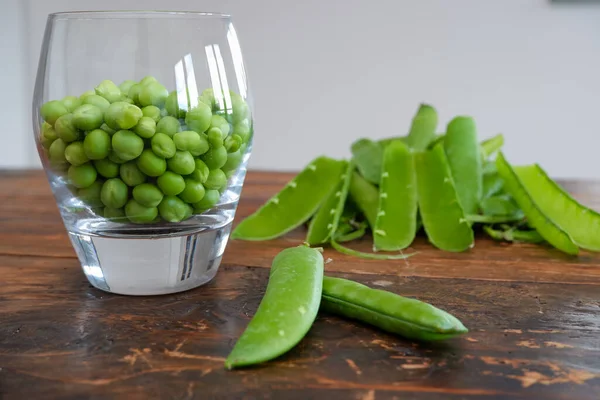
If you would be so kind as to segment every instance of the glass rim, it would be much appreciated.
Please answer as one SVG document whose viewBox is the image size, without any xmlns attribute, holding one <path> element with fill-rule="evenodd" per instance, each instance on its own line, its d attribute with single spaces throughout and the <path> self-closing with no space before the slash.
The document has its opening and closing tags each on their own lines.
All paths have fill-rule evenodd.
<svg viewBox="0 0 600 400">
<path fill-rule="evenodd" d="M 51 13 L 47 16 L 52 19 L 109 19 L 132 18 L 179 18 L 184 17 L 199 18 L 230 19 L 232 15 L 223 13 L 215 12 L 189 11 L 173 10 L 93 10 L 85 11 L 66 11 Z"/>
</svg>

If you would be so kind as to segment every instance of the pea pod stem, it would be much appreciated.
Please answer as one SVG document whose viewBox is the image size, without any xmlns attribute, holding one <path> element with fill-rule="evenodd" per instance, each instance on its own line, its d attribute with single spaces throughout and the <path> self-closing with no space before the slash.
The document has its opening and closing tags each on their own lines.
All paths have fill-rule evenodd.
<svg viewBox="0 0 600 400">
<path fill-rule="evenodd" d="M 393 254 L 371 253 L 363 252 L 356 250 L 352 249 L 342 245 L 334 239 L 330 243 L 332 247 L 340 253 L 361 258 L 365 259 L 386 260 L 397 260 L 406 259 L 418 253 L 402 254 Z"/>
</svg>

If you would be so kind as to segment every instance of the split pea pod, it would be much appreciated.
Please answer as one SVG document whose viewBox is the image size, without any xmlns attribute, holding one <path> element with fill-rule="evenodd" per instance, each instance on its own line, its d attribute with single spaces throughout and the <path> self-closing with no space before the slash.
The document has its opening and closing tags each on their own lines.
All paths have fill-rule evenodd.
<svg viewBox="0 0 600 400">
<path fill-rule="evenodd" d="M 232 233 L 232 239 L 238 239 L 256 241 L 273 239 L 291 231 L 305 222 L 313 215 L 339 180 L 347 163 L 326 157 L 319 157 L 314 160 L 298 175 L 286 185 L 286 187 L 255 212 L 240 223 Z"/>
<path fill-rule="evenodd" d="M 434 341 L 446 339 L 469 332 L 460 320 L 447 312 L 421 301 L 400 296 L 390 292 L 371 288 L 356 282 L 340 278 L 324 277 L 323 281 L 321 309 L 328 312 L 355 319 L 407 338 L 422 341 Z"/>
<path fill-rule="evenodd" d="M 416 179 L 412 154 L 407 145 L 400 141 L 394 141 L 387 146 L 384 153 L 381 179 L 379 187 L 379 209 L 373 231 L 374 249 L 379 250 L 391 251 L 400 250 L 410 246 L 415 237 L 417 228 L 417 202 Z"/>
<path fill-rule="evenodd" d="M 343 174 L 340 177 L 340 181 L 330 193 L 310 222 L 307 235 L 307 243 L 310 245 L 316 245 L 328 242 L 334 235 L 337 229 L 344 207 L 347 197 L 354 167 L 354 163 L 348 163 Z"/>
<path fill-rule="evenodd" d="M 302 245 L 297 247 L 289 248 L 282 251 L 274 258 L 266 291 L 254 316 L 232 350 L 224 363 L 227 368 L 243 367 L 267 361 L 278 357 L 291 349 L 305 336 L 315 319 L 320 305 L 322 291 L 324 263 L 322 255 L 319 250 Z"/>
<path fill-rule="evenodd" d="M 528 219 L 529 223 L 533 226 L 546 241 L 556 248 L 568 254 L 574 255 L 578 254 L 579 250 L 577 246 L 573 241 L 570 235 L 551 219 L 538 205 L 531 196 L 527 188 L 504 157 L 501 151 L 496 158 L 496 163 L 498 172 L 504 181 L 504 185 L 509 194 L 513 197 Z M 548 194 L 541 192 L 543 196 Z"/>
<path fill-rule="evenodd" d="M 457 252 L 464 251 L 473 246 L 474 234 L 459 201 L 458 197 L 441 142 L 432 150 L 415 154 L 415 163 L 417 179 L 417 187 L 419 210 L 426 233 L 431 243 L 443 250 Z"/>
<path fill-rule="evenodd" d="M 542 212 L 550 218 L 570 235 L 574 243 L 582 248 L 593 251 L 600 251 L 600 214 L 593 210 L 579 203 L 550 178 L 540 166 L 536 164 L 534 165 L 514 167 L 515 172 L 533 200 Z"/>
</svg>

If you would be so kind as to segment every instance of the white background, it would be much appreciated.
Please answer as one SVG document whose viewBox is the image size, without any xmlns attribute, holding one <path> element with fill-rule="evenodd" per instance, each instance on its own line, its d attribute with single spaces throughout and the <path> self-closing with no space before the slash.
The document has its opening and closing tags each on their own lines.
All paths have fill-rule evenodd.
<svg viewBox="0 0 600 400">
<path fill-rule="evenodd" d="M 31 139 L 30 102 L 47 13 L 69 10 L 118 9 L 163 9 L 225 12 L 232 14 L 241 42 L 255 104 L 256 136 L 250 167 L 257 169 L 298 170 L 319 154 L 347 158 L 351 141 L 363 136 L 378 138 L 405 133 L 420 101 L 433 104 L 440 112 L 440 130 L 457 113 L 475 116 L 482 139 L 502 131 L 507 139 L 505 150 L 510 161 L 520 164 L 538 162 L 556 177 L 600 178 L 600 133 L 598 119 L 600 112 L 600 5 L 590 4 L 557 5 L 547 0 L 243 0 L 101 0 L 0 0 L 0 89 L 0 168 L 39 167 L 39 160 Z"/>
</svg>

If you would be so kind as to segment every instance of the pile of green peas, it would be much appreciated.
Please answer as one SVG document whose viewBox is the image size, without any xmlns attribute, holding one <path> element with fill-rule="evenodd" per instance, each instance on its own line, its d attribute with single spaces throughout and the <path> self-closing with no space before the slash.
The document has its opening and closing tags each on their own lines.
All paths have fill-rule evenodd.
<svg viewBox="0 0 600 400">
<path fill-rule="evenodd" d="M 240 95 L 232 91 L 216 98 L 213 89 L 205 89 L 196 101 L 190 101 L 189 92 L 169 91 L 151 75 L 138 81 L 126 80 L 118 86 L 108 79 L 78 97 L 70 96 L 44 103 L 39 110 L 43 121 L 39 138 L 51 168 L 67 177 L 73 194 L 98 215 L 116 222 L 149 223 L 162 221 L 180 222 L 214 207 L 227 187 L 229 177 L 235 173 L 242 161 L 252 137 L 252 119 L 247 103 Z"/>
</svg>

